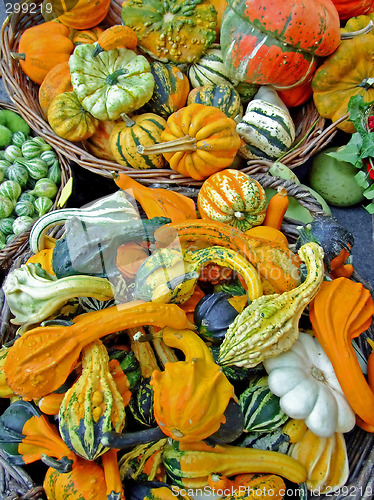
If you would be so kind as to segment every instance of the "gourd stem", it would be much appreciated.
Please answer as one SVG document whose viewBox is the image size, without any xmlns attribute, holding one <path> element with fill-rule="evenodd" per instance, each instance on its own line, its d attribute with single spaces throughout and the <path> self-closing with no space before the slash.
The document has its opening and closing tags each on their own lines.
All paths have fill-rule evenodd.
<svg viewBox="0 0 374 500">
<path fill-rule="evenodd" d="M 127 71 L 122 68 L 120 68 L 107 76 L 105 80 L 105 82 L 109 85 L 114 85 L 116 82 L 117 84 L 118 77 L 126 73 L 126 72 Z"/>
<path fill-rule="evenodd" d="M 185 135 L 187 136 L 170 141 L 149 146 L 137 145 L 137 152 L 141 154 L 154 154 L 174 152 L 185 151 L 197 151 L 197 147 L 196 145 L 197 141 L 196 138 Z"/>
<path fill-rule="evenodd" d="M 18 60 L 25 60 L 26 58 L 26 57 L 24 53 L 19 53 L 11 52 L 10 54 L 13 59 Z"/>
<path fill-rule="evenodd" d="M 368 33 L 372 30 L 373 26 L 373 22 L 371 19 L 370 21 L 368 24 L 368 25 L 361 29 L 356 31 L 344 33 L 341 33 L 341 40 L 351 39 L 362 34 L 364 34 Z"/>
<path fill-rule="evenodd" d="M 101 440 L 102 445 L 106 447 L 122 449 L 127 449 L 132 448 L 140 444 L 145 444 L 153 441 L 157 441 L 161 439 L 168 438 L 162 431 L 160 427 L 156 427 L 139 431 L 129 432 L 124 433 L 108 432 L 103 433 Z"/>
<path fill-rule="evenodd" d="M 100 53 L 104 51 L 104 49 L 98 44 L 97 44 L 92 53 L 92 57 L 94 58 L 98 56 Z"/>
<path fill-rule="evenodd" d="M 125 123 L 127 127 L 132 127 L 135 123 L 135 121 L 130 118 L 126 113 L 121 113 L 120 117 Z"/>
</svg>

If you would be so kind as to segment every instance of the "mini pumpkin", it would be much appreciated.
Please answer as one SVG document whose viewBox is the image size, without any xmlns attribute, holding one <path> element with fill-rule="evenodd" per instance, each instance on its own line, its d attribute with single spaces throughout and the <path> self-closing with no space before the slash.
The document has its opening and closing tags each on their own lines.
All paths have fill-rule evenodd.
<svg viewBox="0 0 374 500">
<path fill-rule="evenodd" d="M 162 153 L 169 163 L 171 168 L 185 176 L 198 180 L 202 180 L 217 172 L 231 165 L 241 144 L 241 140 L 236 130 L 236 124 L 234 120 L 226 116 L 224 112 L 214 107 L 201 104 L 193 103 L 181 109 L 169 116 L 165 129 L 161 135 L 161 140 L 166 142 L 150 147 L 139 146 L 137 150 L 143 154 L 151 154 Z"/>
<path fill-rule="evenodd" d="M 239 116 L 242 116 L 243 110 L 239 93 L 229 84 L 211 84 L 195 88 L 188 94 L 187 104 L 198 103 L 216 107 L 224 112 L 229 117 L 234 119 Z"/>
<path fill-rule="evenodd" d="M 208 219 L 226 223 L 244 231 L 262 223 L 265 217 L 266 211 L 266 197 L 265 192 L 261 185 L 256 181 L 243 172 L 232 169 L 226 169 L 214 174 L 205 180 L 199 191 L 197 202 L 200 216 L 204 219 Z"/>
<path fill-rule="evenodd" d="M 104 30 L 99 34 L 93 55 L 94 58 L 101 52 L 105 50 L 110 50 L 120 48 L 126 48 L 132 50 L 136 49 L 137 43 L 137 38 L 136 34 L 134 30 L 126 26 L 120 25 L 114 25 Z"/>
<path fill-rule="evenodd" d="M 58 136 L 73 142 L 82 141 L 92 136 L 95 132 L 100 122 L 83 108 L 75 92 L 65 92 L 58 95 L 53 98 L 48 109 L 48 121 L 52 129 Z"/>
</svg>

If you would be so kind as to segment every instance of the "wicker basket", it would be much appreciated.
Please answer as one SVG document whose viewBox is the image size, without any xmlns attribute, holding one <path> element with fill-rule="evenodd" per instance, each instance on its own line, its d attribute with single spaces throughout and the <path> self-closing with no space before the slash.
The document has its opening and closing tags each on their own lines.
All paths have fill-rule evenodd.
<svg viewBox="0 0 374 500">
<path fill-rule="evenodd" d="M 18 63 L 11 56 L 11 52 L 17 52 L 20 36 L 25 29 L 42 22 L 43 18 L 40 11 L 40 0 L 31 4 L 36 6 L 32 15 L 28 12 L 14 13 L 7 18 L 2 26 L 1 41 L 1 68 L 5 87 L 10 97 L 25 120 L 61 154 L 78 164 L 82 167 L 105 177 L 110 177 L 110 171 L 122 171 L 146 185 L 155 182 L 164 184 L 200 186 L 203 181 L 197 181 L 168 169 L 154 169 L 138 170 L 122 166 L 114 162 L 97 158 L 87 151 L 81 143 L 72 143 L 57 136 L 43 117 L 38 101 L 38 86 L 26 77 Z M 325 147 L 331 140 L 337 131 L 336 122 L 327 126 L 326 120 L 319 115 L 312 101 L 292 111 L 296 129 L 295 148 L 282 158 L 282 162 L 290 168 L 294 168 L 306 162 L 307 159 Z M 121 13 L 121 0 L 112 0 L 111 7 L 106 20 L 106 25 L 122 24 Z M 242 161 L 243 170 L 248 173 L 259 171 L 265 171 L 269 166 L 270 162 L 254 160 L 247 163 Z"/>
<path fill-rule="evenodd" d="M 0 271 L 4 272 L 9 268 L 12 263 L 13 259 L 22 254 L 27 247 L 31 228 L 23 232 L 17 236 L 8 244 L 4 248 L 0 250 Z M 71 171 L 69 161 L 56 150 L 61 170 L 61 183 L 53 205 L 50 211 L 55 210 L 63 188 L 68 180 L 71 176 Z M 0 102 L 0 108 L 6 109 L 18 112 L 18 110 L 11 104 L 4 102 Z M 32 123 L 29 123 L 32 129 L 35 131 Z"/>
<path fill-rule="evenodd" d="M 345 434 L 350 464 L 350 475 L 347 483 L 338 494 L 308 496 L 308 498 L 318 500 L 327 499 L 333 497 L 340 500 L 347 500 L 372 498 L 372 491 L 374 491 L 374 434 L 369 434 L 356 427 L 352 432 Z M 0 453 L 0 498 L 7 500 L 21 500 L 43 498 L 43 488 L 36 484 L 22 468 L 14 467 L 6 463 Z M 296 198 L 300 204 L 309 210 L 312 215 L 323 214 L 322 208 L 306 189 L 291 181 L 269 176 L 268 174 L 255 174 L 255 178 L 265 187 L 273 188 L 284 187 L 288 194 Z M 16 327 L 10 323 L 11 314 L 3 293 L 0 293 L 0 342 L 3 344 L 12 340 L 16 332 Z M 295 241 L 297 234 L 296 226 L 300 223 L 287 218 L 282 227 L 291 244 Z M 357 339 L 361 350 L 368 356 L 369 352 L 368 344 L 365 340 L 367 336 L 374 338 L 374 325 Z M 30 254 L 26 250 L 23 255 L 19 256 L 13 264 L 12 270 L 26 261 Z M 197 189 L 180 187 L 179 191 L 190 194 L 197 193 Z M 362 284 L 373 294 L 373 290 L 367 282 Z M 353 279 L 362 282 L 360 276 L 354 275 Z M 2 403 L 4 406 L 4 400 L 0 399 L 0 412 Z"/>
</svg>

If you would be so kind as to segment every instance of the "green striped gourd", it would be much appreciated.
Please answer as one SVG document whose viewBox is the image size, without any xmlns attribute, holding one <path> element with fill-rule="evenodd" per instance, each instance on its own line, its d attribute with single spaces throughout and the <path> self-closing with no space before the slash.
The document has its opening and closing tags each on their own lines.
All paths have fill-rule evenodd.
<svg viewBox="0 0 374 500">
<path fill-rule="evenodd" d="M 61 180 L 61 169 L 58 161 L 54 161 L 54 163 L 49 167 L 47 177 L 51 180 L 56 184 L 60 184 Z"/>
<path fill-rule="evenodd" d="M 58 190 L 57 186 L 51 179 L 43 177 L 37 181 L 32 191 L 29 193 L 38 197 L 44 196 L 49 198 L 54 199 L 56 195 Z"/>
<path fill-rule="evenodd" d="M 261 87 L 252 101 L 250 101 L 243 117 L 237 126 L 237 131 L 245 143 L 239 150 L 239 154 L 248 159 L 264 158 L 270 160 L 274 160 L 278 158 L 290 148 L 295 139 L 295 126 L 288 110 L 277 98 L 276 92 L 271 93 Z"/>
<path fill-rule="evenodd" d="M 46 143 L 42 138 L 36 137 L 26 141 L 22 144 L 21 149 L 23 157 L 27 159 L 31 159 L 39 157 L 45 151 L 51 150 L 51 146 Z"/>
<path fill-rule="evenodd" d="M 10 162 L 4 159 L 0 160 L 0 169 L 3 174 L 4 174 L 4 178 L 8 177 L 7 176 L 7 172 L 8 168 L 12 165 L 12 162 Z"/>
<path fill-rule="evenodd" d="M 28 216 L 19 216 L 14 220 L 12 228 L 13 228 L 13 234 L 18 235 L 29 229 L 32 224 L 34 223 L 34 219 Z"/>
<path fill-rule="evenodd" d="M 21 131 L 16 131 L 18 132 L 14 132 L 12 136 L 12 144 L 18 147 L 21 147 L 29 138 L 29 136 L 23 132 Z"/>
<path fill-rule="evenodd" d="M 150 62 L 151 72 L 155 81 L 155 87 L 151 98 L 144 107 L 144 110 L 161 116 L 166 119 L 173 113 L 185 105 L 190 87 L 189 81 L 187 77 L 177 66 L 164 63 L 157 61 Z"/>
<path fill-rule="evenodd" d="M 31 179 L 38 180 L 47 176 L 48 172 L 48 166 L 43 160 L 39 158 L 25 159 L 20 159 L 20 158 L 16 160 L 18 164 L 22 165 L 26 168 Z"/>
<path fill-rule="evenodd" d="M 13 233 L 13 229 L 12 226 L 15 219 L 14 215 L 9 217 L 6 217 L 0 220 L 0 231 L 6 236 Z"/>
<path fill-rule="evenodd" d="M 0 230 L 0 249 L 3 249 L 6 245 L 6 237 Z"/>
<path fill-rule="evenodd" d="M 32 252 L 37 253 L 44 248 L 44 237 L 47 231 L 52 228 L 57 226 L 62 225 L 72 217 L 77 217 L 84 222 L 95 222 L 95 224 L 104 224 L 109 221 L 117 220 L 121 223 L 125 223 L 128 220 L 139 218 L 131 203 L 127 199 L 125 193 L 119 190 L 110 195 L 95 201 L 90 206 L 82 208 L 67 208 L 51 212 L 46 214 L 35 223 L 30 234 L 29 244 Z"/>
<path fill-rule="evenodd" d="M 15 205 L 22 191 L 21 187 L 18 182 L 11 180 L 6 180 L 1 183 L 0 188 L 0 195 L 8 197 L 13 204 L 13 206 Z"/>
<path fill-rule="evenodd" d="M 135 420 L 143 426 L 146 427 L 150 427 L 154 426 L 156 422 L 153 411 L 153 389 L 150 383 L 150 378 L 142 380 L 138 386 L 132 394 L 129 404 L 129 408 Z"/>
<path fill-rule="evenodd" d="M 161 132 L 166 128 L 166 123 L 165 119 L 158 115 L 153 113 L 146 113 L 130 118 L 122 113 L 121 117 L 124 121 L 115 125 L 110 135 L 109 142 L 111 150 L 115 159 L 119 164 L 136 169 L 166 168 L 166 161 L 162 154 L 143 155 L 137 152 L 137 146 L 151 146 L 157 143 L 161 142 Z"/>
<path fill-rule="evenodd" d="M 31 190 L 27 190 L 22 192 L 19 198 L 19 200 L 28 200 L 34 203 L 35 199 L 35 197 L 32 193 L 31 195 Z"/>
<path fill-rule="evenodd" d="M 23 188 L 26 186 L 29 177 L 27 169 L 23 166 L 19 164 L 17 162 L 13 164 L 7 169 L 7 176 L 9 180 L 12 180 L 16 182 Z"/>
<path fill-rule="evenodd" d="M 19 216 L 25 216 L 32 217 L 35 213 L 35 208 L 33 203 L 29 201 L 25 200 L 22 200 L 17 202 L 14 208 L 15 213 Z"/>
<path fill-rule="evenodd" d="M 6 236 L 6 245 L 7 245 L 17 236 L 13 233 L 12 233 Z"/>
<path fill-rule="evenodd" d="M 226 84 L 237 85 L 239 81 L 231 78 L 223 62 L 223 58 L 220 46 L 219 44 L 212 44 L 211 46 L 197 62 L 191 65 L 188 70 L 188 76 L 192 87 L 198 87 L 210 84 Z"/>
<path fill-rule="evenodd" d="M 82 374 L 65 395 L 59 410 L 59 429 L 61 436 L 68 447 L 78 455 L 88 460 L 94 460 L 108 450 L 101 443 L 101 438 L 104 432 L 121 432 L 125 423 L 125 409 L 123 399 L 117 388 L 109 368 L 109 358 L 106 348 L 99 339 L 85 347 L 82 352 Z"/>
<path fill-rule="evenodd" d="M 229 117 L 234 119 L 242 116 L 243 109 L 242 108 L 240 96 L 231 84 L 210 84 L 195 88 L 188 94 L 187 104 L 197 103 L 209 106 L 213 106 L 216 107 L 222 111 Z"/>
<path fill-rule="evenodd" d="M 42 159 L 50 168 L 57 160 L 58 162 L 58 158 L 55 152 L 51 150 L 46 150 L 48 151 L 43 151 L 40 155 L 40 159 Z"/>
<path fill-rule="evenodd" d="M 255 377 L 250 380 L 248 386 L 240 396 L 238 400 L 244 416 L 244 429 L 248 432 L 261 432 L 272 431 L 284 423 L 289 417 L 280 409 L 279 398 L 270 391 L 267 381 L 267 376 L 262 377 Z"/>
<path fill-rule="evenodd" d="M 10 199 L 6 196 L 0 194 L 0 219 L 6 218 L 10 216 L 11 215 L 13 211 L 14 205 Z"/>
<path fill-rule="evenodd" d="M 44 215 L 51 209 L 53 205 L 53 201 L 49 198 L 45 196 L 41 196 L 36 199 L 33 205 L 38 214 L 38 218 Z"/>
<path fill-rule="evenodd" d="M 252 432 L 243 434 L 244 438 L 238 442 L 238 446 L 249 448 L 260 449 L 272 451 L 277 451 L 283 453 L 287 453 L 289 446 L 289 436 L 283 432 L 282 428 L 278 428 L 273 431 L 267 432 Z"/>
<path fill-rule="evenodd" d="M 8 145 L 4 151 L 4 159 L 11 163 L 12 163 L 16 160 L 22 157 L 22 152 L 20 147 L 13 145 Z"/>
</svg>

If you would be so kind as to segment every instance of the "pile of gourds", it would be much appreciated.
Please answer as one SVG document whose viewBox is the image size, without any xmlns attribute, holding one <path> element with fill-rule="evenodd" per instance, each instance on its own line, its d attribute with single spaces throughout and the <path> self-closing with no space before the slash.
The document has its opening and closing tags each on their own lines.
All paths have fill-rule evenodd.
<svg viewBox="0 0 374 500">
<path fill-rule="evenodd" d="M 0 350 L 0 395 L 11 402 L 0 418 L 0 449 L 11 464 L 20 465 L 42 460 L 48 467 L 43 484 L 48 498 L 86 498 L 191 498 L 206 488 L 217 498 L 255 498 L 255 490 L 271 498 L 284 498 L 286 479 L 302 491 L 332 491 L 343 486 L 349 476 L 349 463 L 343 435 L 357 424 L 372 433 L 374 402 L 372 374 L 373 354 L 367 363 L 368 383 L 350 342 L 370 326 L 374 306 L 369 291 L 349 278 L 353 268 L 349 260 L 354 237 L 330 216 L 317 217 L 301 231 L 293 251 L 280 227 L 289 201 L 283 188 L 267 203 L 264 187 L 245 173 L 229 168 L 206 178 L 195 201 L 176 192 L 142 186 L 124 174 L 113 176 L 119 190 L 85 208 L 62 209 L 42 216 L 30 233 L 31 258 L 24 264 L 9 273 L 2 287 L 13 316 L 12 323 L 18 326 L 16 341 Z M 46 234 L 55 225 L 65 225 L 64 234 L 57 241 Z M 134 196 L 146 216 L 140 219 Z"/>
</svg>

